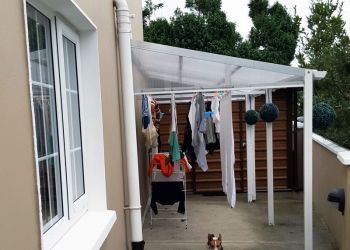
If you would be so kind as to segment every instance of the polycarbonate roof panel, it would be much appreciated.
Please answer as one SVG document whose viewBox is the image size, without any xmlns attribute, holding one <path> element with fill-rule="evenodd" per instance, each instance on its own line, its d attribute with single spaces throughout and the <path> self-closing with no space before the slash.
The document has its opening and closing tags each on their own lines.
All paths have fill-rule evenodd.
<svg viewBox="0 0 350 250">
<path fill-rule="evenodd" d="M 132 41 L 132 55 L 134 82 L 134 92 L 137 94 L 147 92 L 159 92 L 174 91 L 193 90 L 193 91 L 217 89 L 236 88 L 242 89 L 246 88 L 263 89 L 269 87 L 282 88 L 303 86 L 305 69 L 238 58 L 185 49 L 138 41 Z"/>
</svg>

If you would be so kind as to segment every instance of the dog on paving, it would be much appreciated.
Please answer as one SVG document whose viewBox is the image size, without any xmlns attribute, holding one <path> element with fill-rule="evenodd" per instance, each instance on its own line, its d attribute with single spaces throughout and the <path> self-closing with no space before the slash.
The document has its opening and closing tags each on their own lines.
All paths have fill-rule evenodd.
<svg viewBox="0 0 350 250">
<path fill-rule="evenodd" d="M 213 250 L 223 250 L 222 241 L 222 237 L 220 233 L 218 237 L 217 236 L 216 238 L 214 234 L 208 234 L 208 241 L 207 246 L 208 244 L 208 249 Z"/>
</svg>

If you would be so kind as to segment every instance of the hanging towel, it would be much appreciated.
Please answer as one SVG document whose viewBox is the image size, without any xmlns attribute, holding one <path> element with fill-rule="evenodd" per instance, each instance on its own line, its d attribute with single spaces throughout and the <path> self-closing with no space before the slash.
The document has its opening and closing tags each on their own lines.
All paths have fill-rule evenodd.
<svg viewBox="0 0 350 250">
<path fill-rule="evenodd" d="M 226 193 L 228 202 L 231 207 L 235 207 L 236 201 L 236 192 L 234 170 L 235 159 L 234 150 L 234 139 L 232 121 L 232 110 L 231 95 L 227 93 L 221 100 L 220 114 L 221 122 L 220 126 L 221 131 L 220 136 L 220 147 L 221 159 L 222 177 L 222 181 L 223 191 Z"/>
<path fill-rule="evenodd" d="M 177 131 L 176 116 L 177 116 L 176 111 L 175 97 L 176 96 L 172 95 L 171 100 L 171 108 L 172 122 L 170 136 L 169 135 L 170 154 L 172 155 L 172 159 L 174 162 L 180 160 L 180 151 L 179 147 Z"/>
<path fill-rule="evenodd" d="M 170 149 L 170 153 L 172 156 L 173 161 L 177 161 L 180 160 L 180 152 L 177 133 L 176 131 L 171 131 L 169 141 Z"/>
</svg>

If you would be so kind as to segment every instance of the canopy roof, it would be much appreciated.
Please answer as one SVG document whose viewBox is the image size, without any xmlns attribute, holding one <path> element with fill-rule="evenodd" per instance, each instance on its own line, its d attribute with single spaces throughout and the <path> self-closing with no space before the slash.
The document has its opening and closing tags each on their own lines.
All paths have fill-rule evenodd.
<svg viewBox="0 0 350 250">
<path fill-rule="evenodd" d="M 300 87 L 304 87 L 304 78 L 306 69 L 257 61 L 215 54 L 145 42 L 137 41 L 132 41 L 132 56 L 134 83 L 134 90 L 135 94 L 149 93 L 153 94 L 171 92 L 178 92 L 209 91 L 230 89 L 240 91 L 252 89 L 256 90 Z M 313 71 L 315 80 L 321 79 L 325 76 L 325 72 Z"/>
</svg>

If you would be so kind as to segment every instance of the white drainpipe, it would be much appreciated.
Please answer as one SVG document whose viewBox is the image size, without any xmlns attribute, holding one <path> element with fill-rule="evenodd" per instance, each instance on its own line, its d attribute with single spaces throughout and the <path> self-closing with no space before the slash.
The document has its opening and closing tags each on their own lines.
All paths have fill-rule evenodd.
<svg viewBox="0 0 350 250">
<path fill-rule="evenodd" d="M 124 138 L 125 147 L 127 176 L 128 182 L 129 205 L 130 215 L 132 250 L 144 249 L 144 243 L 142 233 L 142 224 L 140 198 L 139 179 L 136 130 L 134 94 L 133 81 L 131 51 L 131 46 L 130 42 L 131 36 L 131 27 L 130 14 L 126 0 L 114 0 L 117 14 L 117 29 L 119 46 L 121 77 L 122 101 L 123 106 Z"/>
</svg>

